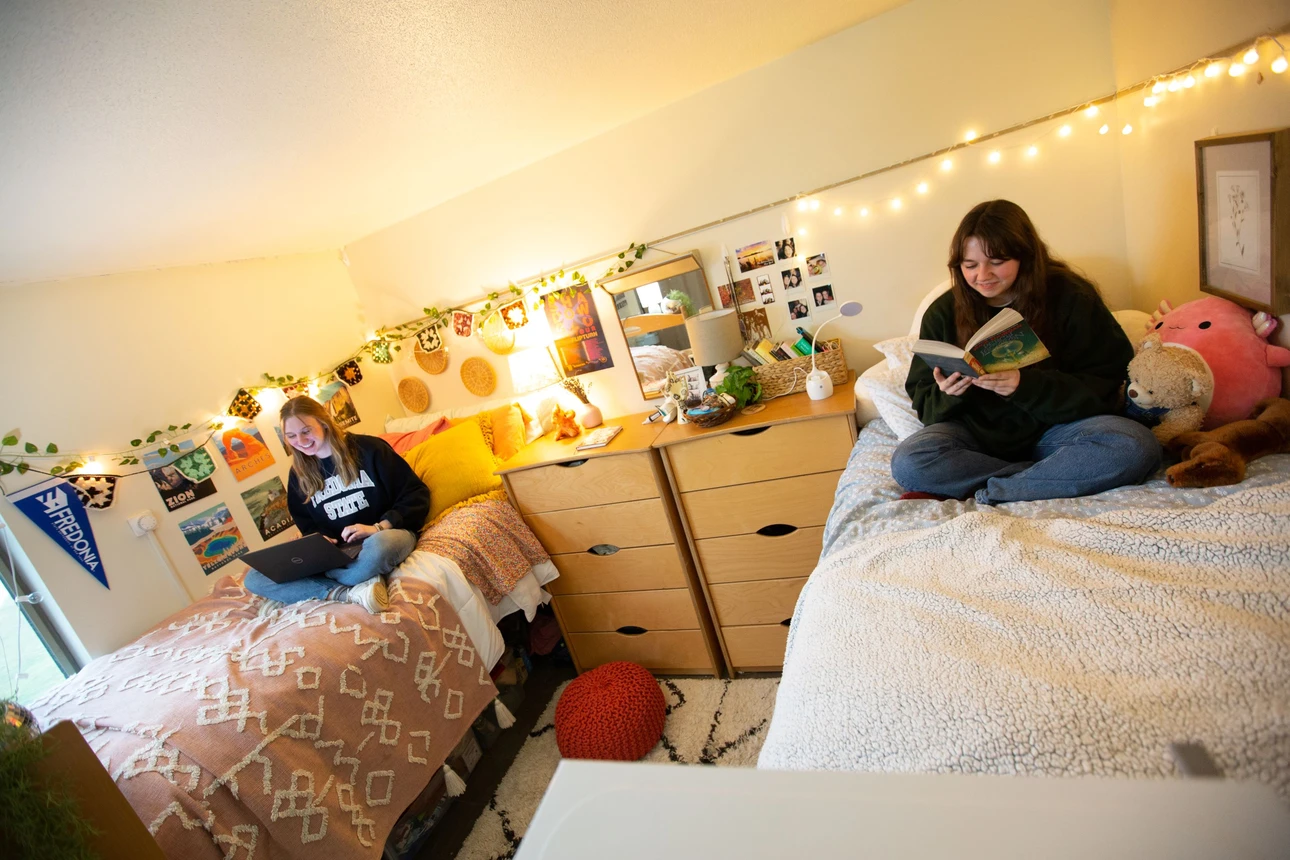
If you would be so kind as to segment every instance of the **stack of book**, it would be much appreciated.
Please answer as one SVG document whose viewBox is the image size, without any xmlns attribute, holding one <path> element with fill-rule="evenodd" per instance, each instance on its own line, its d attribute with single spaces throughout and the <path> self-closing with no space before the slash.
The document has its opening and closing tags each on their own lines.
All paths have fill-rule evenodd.
<svg viewBox="0 0 1290 860">
<path fill-rule="evenodd" d="M 756 346 L 744 349 L 743 354 L 754 366 L 772 364 L 811 355 L 813 351 L 811 335 L 799 326 L 795 331 L 800 335 L 796 341 L 785 341 L 777 345 L 768 340 L 763 339 Z M 830 348 L 829 343 L 817 343 L 813 352 L 824 352 Z"/>
</svg>

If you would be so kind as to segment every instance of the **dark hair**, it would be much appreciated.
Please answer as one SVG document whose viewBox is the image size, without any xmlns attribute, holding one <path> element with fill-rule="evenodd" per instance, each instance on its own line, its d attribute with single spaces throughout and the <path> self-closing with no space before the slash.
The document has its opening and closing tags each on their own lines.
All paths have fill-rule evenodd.
<svg viewBox="0 0 1290 860">
<path fill-rule="evenodd" d="M 1042 338 L 1048 329 L 1046 301 L 1050 279 L 1054 274 L 1077 277 L 1069 265 L 1052 255 L 1023 208 L 1007 200 L 991 200 L 974 206 L 962 220 L 951 241 L 948 265 L 954 298 L 957 345 L 962 346 L 992 316 L 993 310 L 982 296 L 969 286 L 961 270 L 968 238 L 976 237 L 988 257 L 1016 261 L 1020 264 L 1013 288 L 1015 298 L 1011 304 Z"/>
</svg>

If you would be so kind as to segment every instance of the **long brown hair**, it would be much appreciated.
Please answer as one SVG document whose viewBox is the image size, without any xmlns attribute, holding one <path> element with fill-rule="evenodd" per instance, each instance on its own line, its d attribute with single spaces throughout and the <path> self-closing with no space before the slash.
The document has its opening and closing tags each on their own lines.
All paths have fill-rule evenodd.
<svg viewBox="0 0 1290 860">
<path fill-rule="evenodd" d="M 1019 261 L 1018 273 L 1013 288 L 1015 298 L 1011 304 L 1042 338 L 1048 327 L 1047 298 L 1049 280 L 1052 275 L 1065 275 L 1077 278 L 1070 266 L 1052 255 L 1024 210 L 1013 202 L 1001 199 L 981 203 L 972 208 L 962 220 L 951 241 L 948 265 L 954 298 L 957 345 L 964 346 L 972 335 L 993 316 L 995 309 L 988 305 L 986 299 L 969 286 L 961 271 L 968 239 L 975 236 L 989 258 Z"/>
<path fill-rule="evenodd" d="M 337 475 L 346 487 L 359 479 L 359 463 L 348 433 L 336 425 L 326 408 L 308 396 L 297 396 L 286 401 L 279 414 L 285 441 L 285 421 L 292 417 L 303 419 L 309 417 L 316 419 L 322 427 L 324 440 L 330 444 Z M 292 448 L 292 471 L 296 476 L 306 501 L 325 487 L 325 479 L 317 458 Z"/>
</svg>

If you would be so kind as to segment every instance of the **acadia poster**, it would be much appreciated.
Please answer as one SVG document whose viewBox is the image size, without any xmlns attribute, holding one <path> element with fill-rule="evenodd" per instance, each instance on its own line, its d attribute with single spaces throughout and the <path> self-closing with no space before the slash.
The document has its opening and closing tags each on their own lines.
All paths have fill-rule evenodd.
<svg viewBox="0 0 1290 860">
<path fill-rule="evenodd" d="M 262 538 L 266 540 L 293 526 L 294 522 L 287 506 L 287 492 L 280 477 L 274 476 L 268 480 L 240 494 Z"/>
<path fill-rule="evenodd" d="M 543 297 L 546 315 L 565 377 L 612 368 L 613 363 L 589 285 L 576 285 L 549 293 Z"/>
</svg>

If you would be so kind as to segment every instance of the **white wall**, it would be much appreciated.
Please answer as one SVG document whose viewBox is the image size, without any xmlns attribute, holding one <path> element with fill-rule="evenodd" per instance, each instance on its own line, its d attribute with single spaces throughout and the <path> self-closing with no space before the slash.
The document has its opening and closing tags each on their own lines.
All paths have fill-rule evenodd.
<svg viewBox="0 0 1290 860">
<path fill-rule="evenodd" d="M 239 386 L 256 384 L 263 372 L 313 375 L 356 349 L 368 328 L 347 271 L 335 252 L 47 283 L 0 290 L 0 361 L 5 367 L 3 408 L 5 430 L 18 425 L 27 440 L 57 443 L 63 451 L 115 451 L 128 447 L 130 440 L 171 423 L 204 422 L 224 410 Z M 168 514 L 146 473 L 120 481 L 114 507 L 89 514 L 111 589 L 105 590 L 10 503 L 0 500 L 0 517 L 9 524 L 29 560 L 26 572 L 43 582 L 80 642 L 72 646 L 83 658 L 110 652 L 187 603 L 146 541 L 130 532 L 126 517 L 147 508 L 162 521 L 157 532 L 176 568 L 194 593 L 205 593 L 224 571 L 205 577 L 182 536 L 177 522 L 223 501 L 253 550 L 263 545 L 239 494 L 274 474 L 267 469 L 238 483 L 220 462 L 212 496 Z M 352 390 L 359 414 L 369 420 L 354 429 L 378 433 L 382 416 L 398 408 L 388 374 L 367 360 L 364 381 Z M 255 422 L 276 457 L 274 470 L 285 479 L 289 466 L 273 431 L 274 417 L 267 408 Z M 8 476 L 3 487 L 10 493 L 31 482 Z"/>
<path fill-rule="evenodd" d="M 1109 4 L 989 0 L 968 5 L 948 0 L 918 0 L 645 117 L 348 246 L 354 283 L 368 312 L 394 323 L 419 315 L 421 307 L 462 301 L 516 279 L 634 241 L 677 232 L 962 140 L 966 129 L 998 129 L 1113 91 Z M 1117 304 L 1128 300 L 1117 140 L 1090 136 L 1087 122 L 1069 139 L 1044 138 L 1035 164 L 1011 150 L 998 168 L 983 165 L 984 151 L 970 150 L 944 179 L 930 162 L 825 194 L 823 207 L 808 220 L 786 205 L 792 228 L 811 231 L 798 249 L 829 253 L 836 296 L 863 301 L 867 312 L 844 326 L 849 365 L 862 368 L 878 357 L 867 345 L 904 330 L 922 292 L 943 278 L 947 243 L 960 216 L 980 200 L 1007 195 L 1027 207 L 1055 250 L 1088 269 Z M 698 248 L 712 284 L 720 283 L 720 249 L 779 237 L 779 209 L 665 244 L 670 252 Z M 594 374 L 593 398 L 609 416 L 644 409 L 619 330 L 610 329 L 614 370 Z M 833 219 L 835 205 L 881 200 L 899 190 L 911 204 L 896 218 L 884 213 L 862 227 L 854 214 Z M 472 402 L 453 370 L 426 380 L 439 408 Z M 449 336 L 455 360 L 483 349 Z M 928 198 L 913 202 L 912 187 L 923 177 L 934 183 Z M 788 321 L 782 296 L 769 308 L 772 323 Z M 1037 128 L 999 145 L 1027 144 L 1045 130 Z M 504 358 L 493 358 L 503 392 L 509 384 Z M 612 303 L 601 293 L 600 316 L 613 326 Z M 395 375 L 420 373 L 406 362 Z"/>
</svg>

